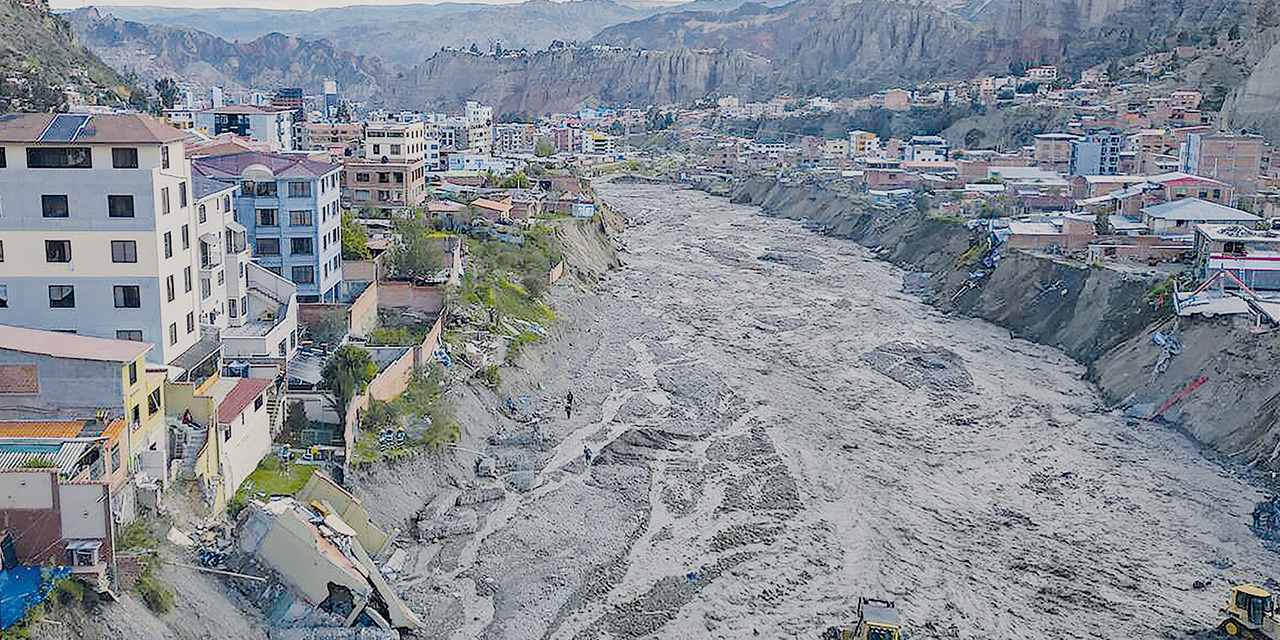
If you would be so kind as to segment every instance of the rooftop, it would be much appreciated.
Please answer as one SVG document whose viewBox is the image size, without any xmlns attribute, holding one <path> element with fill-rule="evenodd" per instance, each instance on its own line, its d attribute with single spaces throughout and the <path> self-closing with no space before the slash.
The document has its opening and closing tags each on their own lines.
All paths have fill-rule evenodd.
<svg viewBox="0 0 1280 640">
<path fill-rule="evenodd" d="M 202 110 L 200 113 L 239 115 L 274 114 L 284 112 L 290 112 L 296 110 L 291 108 L 274 106 L 260 106 L 254 105 L 236 104 Z"/>
<path fill-rule="evenodd" d="M 192 160 L 192 176 L 201 176 L 214 180 L 239 182 L 243 172 L 251 166 L 259 165 L 270 171 L 275 178 L 317 178 L 339 169 L 340 165 L 280 154 L 251 151 L 226 155 L 201 157 Z"/>
<path fill-rule="evenodd" d="M 274 382 L 270 379 L 262 378 L 241 378 L 219 404 L 217 412 L 219 422 L 226 424 L 237 417 L 265 390 Z"/>
<path fill-rule="evenodd" d="M 115 362 L 131 362 L 146 355 L 152 348 L 151 343 L 99 338 L 66 333 L 23 328 L 0 324 L 0 349 L 63 358 Z"/>
<path fill-rule="evenodd" d="M 1253 222 L 1261 218 L 1245 211 L 1195 198 L 1184 198 L 1142 208 L 1143 214 L 1149 217 L 1170 220 L 1240 222 L 1244 221 Z"/>
<path fill-rule="evenodd" d="M 2 114 L 0 118 L 0 143 L 91 144 L 136 144 L 140 143 L 161 144 L 185 139 L 185 133 L 149 116 L 140 114 Z"/>
</svg>

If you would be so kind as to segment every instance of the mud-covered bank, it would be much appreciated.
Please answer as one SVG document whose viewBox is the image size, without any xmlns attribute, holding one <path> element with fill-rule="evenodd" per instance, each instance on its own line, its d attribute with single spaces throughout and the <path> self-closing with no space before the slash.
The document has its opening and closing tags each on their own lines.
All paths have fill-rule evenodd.
<svg viewBox="0 0 1280 640">
<path fill-rule="evenodd" d="M 1154 292 L 1160 278 L 1140 272 L 1081 266 L 1046 256 L 1006 251 L 999 266 L 971 285 L 972 267 L 959 268 L 956 258 L 970 248 L 974 236 L 960 224 L 930 219 L 913 209 L 879 208 L 856 202 L 817 185 L 793 185 L 755 179 L 739 185 L 730 196 L 735 202 L 757 204 L 772 216 L 807 220 L 827 234 L 848 238 L 876 250 L 877 256 L 910 270 L 931 272 L 935 306 L 950 312 L 982 318 L 1010 330 L 1016 336 L 1059 348 L 1087 367 L 1087 379 L 1096 383 L 1108 404 L 1159 408 L 1202 377 L 1201 385 L 1165 411 L 1160 417 L 1182 428 L 1200 442 L 1242 462 L 1275 466 L 1280 450 L 1280 371 L 1273 365 L 1280 353 L 1279 333 L 1256 333 L 1248 318 L 1215 319 L 1171 317 Z M 1185 350 L 1170 361 L 1166 372 L 1152 375 L 1162 348 L 1151 342 L 1152 333 L 1161 328 L 1180 336 Z"/>
<path fill-rule="evenodd" d="M 959 223 L 929 218 L 910 208 L 874 207 L 849 199 L 820 186 L 783 184 L 775 181 L 755 180 L 743 183 L 732 195 L 733 202 L 757 205 L 772 216 L 807 220 L 828 234 L 850 239 L 875 250 L 878 257 L 912 271 L 930 271 L 934 305 L 948 312 L 981 318 L 1010 330 L 1015 336 L 1059 348 L 1084 365 L 1091 365 L 1112 348 L 1139 333 L 1160 315 L 1148 294 L 1157 281 L 1153 276 L 1077 265 L 1068 262 L 1017 252 L 1006 252 L 997 269 L 987 270 L 977 266 L 958 267 L 957 257 L 966 252 L 977 237 Z M 985 271 L 982 278 L 973 278 L 972 271 Z"/>
</svg>

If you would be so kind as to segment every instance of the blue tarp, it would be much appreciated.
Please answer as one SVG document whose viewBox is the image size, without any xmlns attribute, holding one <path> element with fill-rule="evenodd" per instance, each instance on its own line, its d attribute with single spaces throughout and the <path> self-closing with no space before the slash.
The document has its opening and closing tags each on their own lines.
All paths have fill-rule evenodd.
<svg viewBox="0 0 1280 640">
<path fill-rule="evenodd" d="M 60 580 L 70 575 L 70 569 L 66 567 L 57 567 L 47 568 L 27 566 L 18 566 L 11 569 L 0 572 L 0 628 L 7 629 L 23 619 L 29 609 L 45 600 L 54 585 Z"/>
</svg>

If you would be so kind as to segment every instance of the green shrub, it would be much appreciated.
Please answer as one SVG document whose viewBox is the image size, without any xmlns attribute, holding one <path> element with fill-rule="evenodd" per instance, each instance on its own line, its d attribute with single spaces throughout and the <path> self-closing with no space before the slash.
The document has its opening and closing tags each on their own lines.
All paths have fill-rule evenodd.
<svg viewBox="0 0 1280 640">
<path fill-rule="evenodd" d="M 68 605 L 74 603 L 79 603 L 83 601 L 85 593 L 84 585 L 79 580 L 72 578 L 67 578 L 58 582 L 55 586 L 53 591 L 53 595 L 57 602 L 62 605 Z"/>
<path fill-rule="evenodd" d="M 489 366 L 476 372 L 476 377 L 490 387 L 496 389 L 500 384 L 500 375 L 497 364 Z"/>
<path fill-rule="evenodd" d="M 139 519 L 125 525 L 118 530 L 116 538 L 116 550 L 154 550 L 158 548 L 159 540 L 150 530 L 150 523 L 143 519 Z"/>
<path fill-rule="evenodd" d="M 165 614 L 172 610 L 174 601 L 174 595 L 161 581 L 154 577 L 148 569 L 139 579 L 134 588 L 139 594 L 149 609 L 158 614 Z"/>
</svg>

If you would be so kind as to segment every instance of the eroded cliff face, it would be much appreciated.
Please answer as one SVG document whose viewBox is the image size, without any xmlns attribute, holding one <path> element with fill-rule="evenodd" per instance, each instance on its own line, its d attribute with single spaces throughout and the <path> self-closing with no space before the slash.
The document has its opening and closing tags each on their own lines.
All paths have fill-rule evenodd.
<svg viewBox="0 0 1280 640">
<path fill-rule="evenodd" d="M 73 11 L 68 17 L 82 41 L 113 68 L 134 70 L 148 84 L 162 77 L 180 78 L 199 86 L 220 86 L 230 89 L 270 89 L 282 87 L 301 87 L 308 91 L 320 91 L 324 79 L 336 79 L 345 95 L 357 100 L 366 99 L 376 93 L 388 80 L 397 76 L 399 68 L 376 57 L 358 56 L 340 50 L 328 41 L 310 41 L 274 33 L 246 43 L 232 42 L 189 28 L 150 25 L 120 20 L 91 8 Z"/>
<path fill-rule="evenodd" d="M 1227 97 L 1222 110 L 1222 124 L 1231 129 L 1247 128 L 1256 130 L 1273 139 L 1280 135 L 1280 28 L 1273 28 L 1256 37 L 1244 55 L 1254 61 L 1248 78 Z"/>
<path fill-rule="evenodd" d="M 687 102 L 699 99 L 714 91 L 735 93 L 755 86 L 770 73 L 769 61 L 743 52 L 697 52 L 686 49 L 662 52 L 574 49 L 544 51 L 529 56 L 496 58 L 459 52 L 440 52 L 381 94 L 382 101 L 389 105 L 415 105 L 426 108 L 453 109 L 463 99 L 474 99 L 494 106 L 497 112 L 539 113 L 574 109 L 593 99 L 603 102 L 640 105 Z"/>
</svg>

